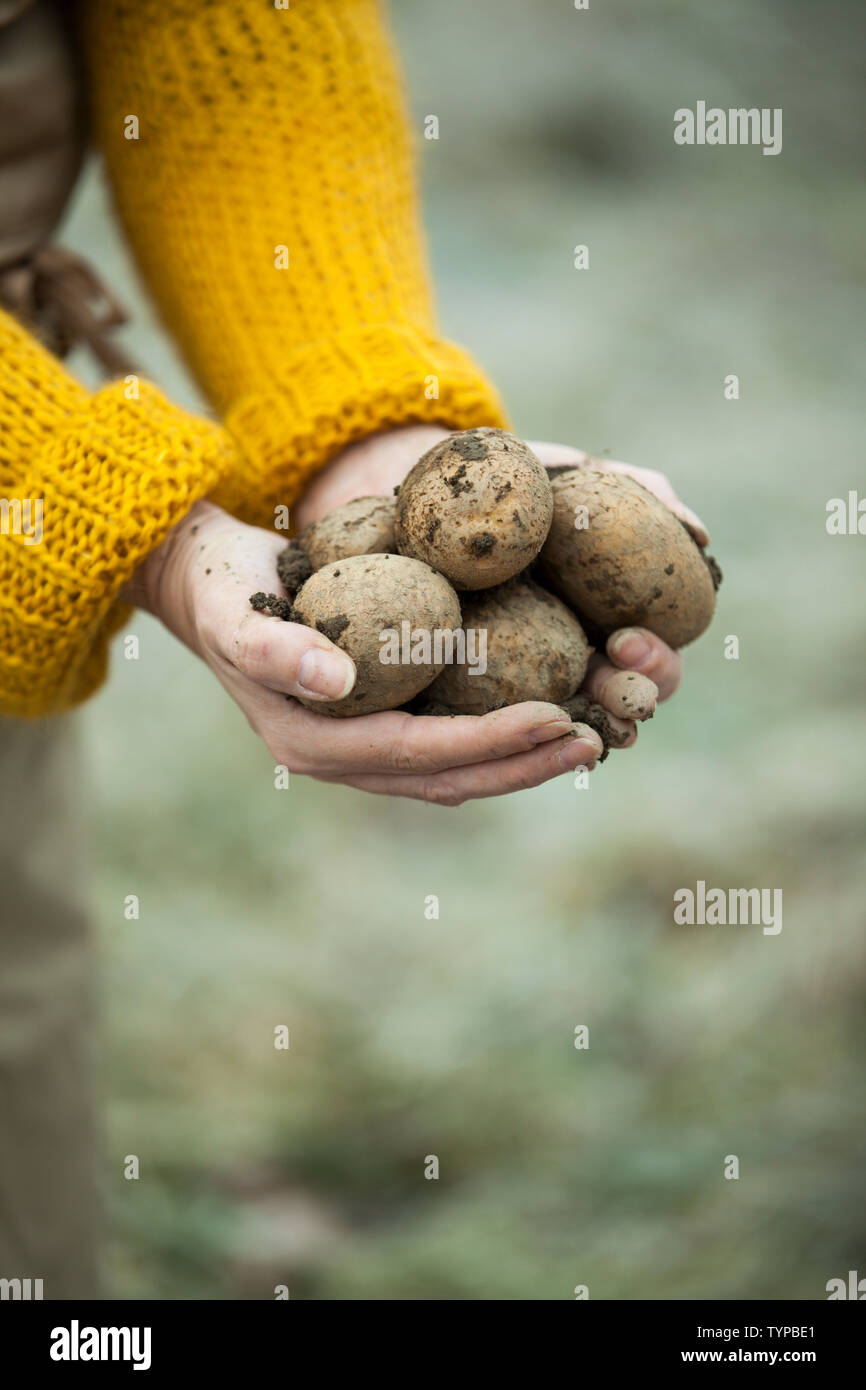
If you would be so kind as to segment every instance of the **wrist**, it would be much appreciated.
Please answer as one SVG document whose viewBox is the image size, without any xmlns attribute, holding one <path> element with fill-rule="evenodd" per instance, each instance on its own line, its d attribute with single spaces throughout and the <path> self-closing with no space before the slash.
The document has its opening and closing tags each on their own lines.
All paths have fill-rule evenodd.
<svg viewBox="0 0 866 1390">
<path fill-rule="evenodd" d="M 388 496 L 423 454 L 452 431 L 443 426 L 422 424 L 413 424 L 383 431 L 364 437 L 343 448 L 312 481 L 296 507 L 295 522 L 300 529 L 355 497 L 370 495 Z"/>
<path fill-rule="evenodd" d="M 189 591 L 189 559 L 196 546 L 203 544 L 202 535 L 209 532 L 226 514 L 209 501 L 199 500 L 171 530 L 160 545 L 140 565 L 121 594 L 122 600 L 153 615 L 184 642 L 195 650 L 195 627 Z"/>
</svg>

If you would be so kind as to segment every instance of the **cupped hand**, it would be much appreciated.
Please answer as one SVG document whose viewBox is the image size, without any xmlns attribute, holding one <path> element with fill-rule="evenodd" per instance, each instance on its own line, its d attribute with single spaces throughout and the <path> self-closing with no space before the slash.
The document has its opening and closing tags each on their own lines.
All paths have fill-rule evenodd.
<svg viewBox="0 0 866 1390">
<path fill-rule="evenodd" d="M 658 687 L 658 704 L 669 699 L 678 689 L 682 674 L 682 656 L 654 634 L 643 628 L 628 628 L 615 631 L 607 638 L 605 654 L 595 653 L 591 658 L 581 691 L 591 700 L 611 711 L 615 709 L 615 702 L 605 698 L 605 688 L 611 677 L 621 670 L 634 671 L 649 678 Z M 680 500 L 668 478 L 663 473 L 593 456 L 572 446 L 543 441 L 528 441 L 531 449 L 545 466 L 593 467 L 627 474 L 662 501 L 688 527 L 698 544 L 704 546 L 709 543 L 709 536 L 703 523 L 695 512 Z M 631 746 L 638 736 L 635 722 L 612 717 L 611 722 L 623 735 L 622 748 Z"/>
<path fill-rule="evenodd" d="M 451 431 L 437 426 L 420 425 L 403 427 L 365 438 L 343 450 L 313 482 L 296 509 L 296 522 L 300 529 L 356 496 L 390 496 L 419 457 Z M 606 683 L 620 670 L 631 670 L 650 678 L 658 688 L 658 703 L 667 700 L 679 686 L 682 668 L 681 655 L 644 628 L 614 631 L 606 643 L 606 652 L 593 654 L 581 693 L 608 710 L 611 724 L 621 739 L 620 748 L 632 746 L 638 734 L 635 722 L 617 717 L 618 701 L 605 696 Z M 678 498 L 668 478 L 660 472 L 599 458 L 568 445 L 530 440 L 528 445 L 545 466 L 592 467 L 627 473 L 670 508 L 687 526 L 701 546 L 710 539 L 700 518 Z"/>
<path fill-rule="evenodd" d="M 448 806 L 531 787 L 579 767 L 592 768 L 603 749 L 600 738 L 590 727 L 572 722 L 556 705 L 532 701 L 478 717 L 426 717 L 395 711 L 343 719 L 328 718 L 300 704 L 294 697 L 333 699 L 349 693 L 356 677 L 353 664 L 343 652 L 316 630 L 252 611 L 248 599 L 253 592 L 277 589 L 276 558 L 285 540 L 273 532 L 245 525 L 208 503 L 199 503 L 143 566 L 125 597 L 150 611 L 207 663 L 266 745 L 275 762 L 293 772 L 378 793 L 405 796 Z"/>
<path fill-rule="evenodd" d="M 125 597 L 154 613 L 211 668 L 279 764 L 294 772 L 378 793 L 401 795 L 447 806 L 531 787 L 579 767 L 593 768 L 603 749 L 595 730 L 570 720 L 556 705 L 530 701 L 482 716 L 419 716 L 393 711 L 340 720 L 322 716 L 293 698 L 332 700 L 349 694 L 356 675 L 349 657 L 317 631 L 252 611 L 248 599 L 254 591 L 277 591 L 276 558 L 285 543 L 280 535 L 241 523 L 208 502 L 201 502 L 141 567 Z M 419 457 L 450 431 L 434 426 L 409 426 L 370 437 L 345 449 L 313 482 L 297 508 L 295 520 L 299 528 L 357 496 L 390 495 Z M 611 634 L 604 653 L 593 654 L 581 692 L 592 702 L 604 706 L 624 748 L 635 743 L 636 723 L 618 717 L 611 679 L 622 670 L 637 671 L 654 682 L 661 702 L 675 692 L 680 680 L 681 656 L 645 629 L 626 629 Z M 678 499 L 663 474 L 597 459 L 567 445 L 530 442 L 535 453 L 545 465 L 596 466 L 629 473 L 675 511 L 703 544 L 708 537 L 698 517 Z"/>
</svg>

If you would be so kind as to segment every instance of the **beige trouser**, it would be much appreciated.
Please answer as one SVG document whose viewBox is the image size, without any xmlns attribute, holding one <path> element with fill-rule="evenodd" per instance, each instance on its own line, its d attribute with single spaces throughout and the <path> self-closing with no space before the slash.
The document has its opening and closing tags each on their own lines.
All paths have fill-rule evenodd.
<svg viewBox="0 0 866 1390">
<path fill-rule="evenodd" d="M 45 1300 L 99 1297 L 96 1272 L 100 1209 L 96 1180 L 97 1143 L 91 1070 L 93 964 L 82 894 L 81 781 L 77 724 L 74 717 L 34 723 L 0 720 L 0 1280 L 42 1280 Z"/>
</svg>

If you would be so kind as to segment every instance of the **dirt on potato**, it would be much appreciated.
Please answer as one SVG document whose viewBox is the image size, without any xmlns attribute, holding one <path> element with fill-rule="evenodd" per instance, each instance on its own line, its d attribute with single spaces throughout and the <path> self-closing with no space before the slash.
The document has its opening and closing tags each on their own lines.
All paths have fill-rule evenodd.
<svg viewBox="0 0 866 1390">
<path fill-rule="evenodd" d="M 446 576 L 457 590 L 475 591 L 494 587 L 525 569 L 541 548 L 549 528 L 553 504 L 551 485 L 541 464 L 523 441 L 505 431 L 480 427 L 450 436 L 430 449 L 412 469 L 397 491 L 395 534 L 398 551 L 422 560 Z"/>
</svg>

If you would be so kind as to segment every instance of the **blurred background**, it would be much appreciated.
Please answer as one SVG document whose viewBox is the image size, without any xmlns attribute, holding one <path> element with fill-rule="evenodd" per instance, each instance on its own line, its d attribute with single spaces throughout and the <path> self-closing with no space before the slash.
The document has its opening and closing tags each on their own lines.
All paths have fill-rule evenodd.
<svg viewBox="0 0 866 1390">
<path fill-rule="evenodd" d="M 135 615 L 141 660 L 114 659 L 112 681 L 86 709 L 92 905 L 99 932 L 106 1012 L 103 1063 L 112 1228 L 110 1275 L 123 1298 L 272 1298 L 275 1283 L 311 1299 L 569 1299 L 585 1283 L 593 1299 L 825 1298 L 826 1280 L 866 1266 L 863 1008 L 866 777 L 864 537 L 827 535 L 826 501 L 866 487 L 862 453 L 864 249 L 864 10 L 803 0 L 616 0 L 578 13 L 568 0 L 440 0 L 435 6 L 400 3 L 391 12 L 407 75 L 442 323 L 497 379 L 521 435 L 560 440 L 663 471 L 707 521 L 726 577 L 713 630 L 687 654 L 685 685 L 627 752 L 612 756 L 581 791 L 568 776 L 533 792 L 449 810 L 375 798 L 293 777 L 289 791 L 274 790 L 272 761 L 211 676 L 146 617 Z M 202 404 L 136 285 L 95 166 L 81 184 L 64 231 L 136 308 L 127 341 L 170 396 Z M 707 105 L 783 107 L 783 152 L 674 146 L 673 111 Z M 701 879 L 713 886 L 782 888 L 784 928 L 673 926 L 672 893 Z M 140 1155 L 142 1180 L 122 1180 L 125 1154 Z M 126 894 L 140 894 L 141 920 L 123 920 Z M 427 114 L 440 118 L 439 142 L 421 138 Z M 290 1027 L 290 1051 L 273 1049 L 276 1025 Z M 739 1181 L 723 1179 L 725 1155 L 739 1156 Z M 574 270 L 575 245 L 589 246 L 590 269 Z M 724 399 L 724 378 L 739 375 L 740 400 Z M 424 1180 L 425 1155 L 440 1159 L 439 1181 Z M 740 660 L 724 659 L 726 636 L 739 637 Z M 424 918 L 428 894 L 440 897 L 439 920 Z M 573 1047 L 578 1024 L 589 1026 L 589 1050 Z"/>
</svg>

